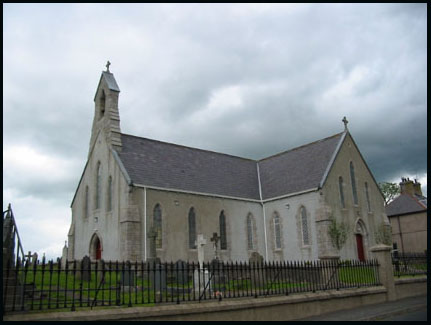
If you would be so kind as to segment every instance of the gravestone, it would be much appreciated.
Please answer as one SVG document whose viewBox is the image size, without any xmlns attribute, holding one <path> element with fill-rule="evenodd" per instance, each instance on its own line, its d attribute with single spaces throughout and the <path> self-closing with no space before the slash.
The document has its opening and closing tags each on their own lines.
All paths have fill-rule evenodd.
<svg viewBox="0 0 431 325">
<path fill-rule="evenodd" d="M 158 292 L 164 292 L 166 289 L 166 270 L 165 265 L 158 263 L 160 264 L 155 264 L 154 273 L 155 271 L 155 290 Z"/>
<path fill-rule="evenodd" d="M 131 264 L 128 260 L 125 264 L 123 269 L 121 273 L 120 282 L 123 286 L 134 286 L 135 281 L 134 276 L 134 272 L 132 269 Z"/>
<path fill-rule="evenodd" d="M 37 265 L 38 260 L 38 256 L 37 252 L 34 252 L 32 256 L 31 262 L 33 267 L 34 266 Z"/>
<path fill-rule="evenodd" d="M 215 259 L 218 260 L 218 243 L 221 238 L 220 235 L 219 237 L 215 231 L 213 234 L 213 237 L 210 239 L 213 243 Z"/>
<path fill-rule="evenodd" d="M 150 263 L 150 267 L 160 263 L 160 258 L 157 258 L 156 248 L 156 244 L 157 232 L 154 225 L 153 225 L 148 233 L 149 243 L 149 254 L 147 258 L 147 262 Z"/>
<path fill-rule="evenodd" d="M 198 251 L 198 255 L 199 269 L 195 269 L 194 274 L 194 287 L 195 291 L 199 291 L 200 296 L 204 290 L 211 290 L 210 286 L 209 279 L 211 275 L 208 269 L 204 269 L 203 265 L 204 261 L 204 247 L 208 241 L 200 233 L 197 237 L 196 244 Z"/>
<path fill-rule="evenodd" d="M 103 259 L 101 259 L 96 261 L 97 265 L 97 277 L 98 281 L 100 281 L 105 278 L 104 277 L 105 263 Z"/>
<path fill-rule="evenodd" d="M 198 255 L 198 261 L 201 269 L 203 268 L 204 258 L 204 246 L 205 246 L 207 242 L 205 238 L 204 238 L 202 234 L 199 234 L 195 243 L 196 247 L 197 245 Z"/>
<path fill-rule="evenodd" d="M 65 240 L 65 244 L 62 251 L 61 263 L 61 267 L 64 269 L 65 268 L 68 252 L 67 242 Z"/>
<path fill-rule="evenodd" d="M 224 291 L 225 289 L 225 284 L 226 280 L 223 267 L 223 263 L 217 258 L 215 258 L 211 261 L 210 266 L 210 271 L 212 275 L 211 280 L 211 284 L 214 290 L 217 291 Z"/>
<path fill-rule="evenodd" d="M 81 263 L 81 279 L 84 281 L 91 281 L 91 261 L 89 257 L 90 256 L 84 256 Z M 79 272 L 79 269 L 78 270 Z"/>
<path fill-rule="evenodd" d="M 253 252 L 250 257 L 249 259 L 250 271 L 250 276 L 252 283 L 253 286 L 259 285 L 265 281 L 266 275 L 266 270 L 263 268 L 264 264 L 264 259 L 262 255 L 261 255 L 257 252 Z"/>
<path fill-rule="evenodd" d="M 178 260 L 174 265 L 173 274 L 173 278 L 175 279 L 175 283 L 178 285 L 184 285 L 188 283 L 187 263 L 186 262 L 182 260 Z"/>
</svg>

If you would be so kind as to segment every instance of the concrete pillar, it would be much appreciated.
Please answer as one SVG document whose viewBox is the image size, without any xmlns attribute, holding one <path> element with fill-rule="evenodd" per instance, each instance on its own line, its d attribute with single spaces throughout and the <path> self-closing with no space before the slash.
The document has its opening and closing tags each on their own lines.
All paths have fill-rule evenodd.
<svg viewBox="0 0 431 325">
<path fill-rule="evenodd" d="M 379 277 L 382 284 L 387 290 L 387 297 L 388 301 L 396 300 L 395 282 L 394 279 L 391 252 L 392 247 L 386 245 L 380 244 L 375 246 L 370 249 L 374 256 L 377 260 L 379 264 Z"/>
</svg>

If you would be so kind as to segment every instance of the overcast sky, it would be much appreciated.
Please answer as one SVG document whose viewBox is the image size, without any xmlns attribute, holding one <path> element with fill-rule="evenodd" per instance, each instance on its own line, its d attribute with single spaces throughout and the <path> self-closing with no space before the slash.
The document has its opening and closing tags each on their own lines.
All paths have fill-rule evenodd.
<svg viewBox="0 0 431 325">
<path fill-rule="evenodd" d="M 94 109 L 94 96 L 99 79 L 107 60 L 121 90 L 119 103 L 122 132 L 129 134 L 256 159 L 264 157 L 341 132 L 344 128 L 342 118 L 347 116 L 349 130 L 377 181 L 399 182 L 401 177 L 418 178 L 426 195 L 427 157 L 427 4 L 126 4 L 3 4 L 3 211 L 11 202 L 25 250 L 37 251 L 50 257 L 59 257 L 71 222 L 70 205 L 86 162 Z"/>
</svg>

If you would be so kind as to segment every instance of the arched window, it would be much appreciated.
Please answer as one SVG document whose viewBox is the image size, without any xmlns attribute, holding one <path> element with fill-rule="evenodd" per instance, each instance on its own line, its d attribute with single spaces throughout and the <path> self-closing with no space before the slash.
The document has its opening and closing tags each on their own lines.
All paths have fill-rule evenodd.
<svg viewBox="0 0 431 325">
<path fill-rule="evenodd" d="M 89 207 L 89 188 L 90 187 L 86 186 L 85 190 L 85 194 L 84 211 L 84 215 L 87 219 L 88 218 L 90 214 Z"/>
<path fill-rule="evenodd" d="M 355 205 L 358 205 L 358 199 L 356 185 L 355 175 L 354 171 L 354 167 L 352 162 L 350 162 L 350 174 L 351 178 L 352 190 L 354 202 Z"/>
<path fill-rule="evenodd" d="M 309 239 L 308 224 L 307 215 L 305 207 L 301 207 L 301 218 L 302 232 L 303 244 L 305 245 L 309 245 Z"/>
<path fill-rule="evenodd" d="M 98 209 L 101 207 L 101 166 L 100 162 L 98 162 L 97 167 L 96 186 L 96 204 L 95 208 Z"/>
<path fill-rule="evenodd" d="M 254 239 L 253 232 L 253 217 L 251 213 L 250 212 L 247 216 L 247 245 L 249 250 L 251 250 L 254 248 L 253 239 Z"/>
<path fill-rule="evenodd" d="M 156 241 L 156 248 L 162 248 L 162 214 L 160 204 L 156 204 L 156 205 L 153 212 L 153 220 L 155 229 L 157 234 Z"/>
<path fill-rule="evenodd" d="M 112 182 L 112 178 L 110 175 L 108 179 L 108 183 L 107 196 L 108 194 L 107 201 L 107 211 L 111 211 L 112 209 L 112 199 L 113 195 L 112 190 L 113 192 Z"/>
<path fill-rule="evenodd" d="M 371 212 L 370 200 L 369 195 L 368 183 L 366 181 L 365 184 L 365 191 L 367 203 L 368 212 Z"/>
<path fill-rule="evenodd" d="M 227 245 L 226 226 L 226 218 L 223 210 L 222 210 L 219 217 L 220 235 L 220 249 L 225 250 L 227 249 Z"/>
<path fill-rule="evenodd" d="M 339 189 L 340 195 L 341 207 L 344 208 L 345 208 L 345 203 L 343 189 L 343 179 L 340 175 L 339 180 Z"/>
<path fill-rule="evenodd" d="M 275 212 L 273 220 L 274 224 L 275 243 L 275 248 L 277 249 L 281 249 L 281 231 L 280 218 L 278 214 L 276 213 Z"/>
<path fill-rule="evenodd" d="M 195 249 L 196 247 L 195 240 L 196 242 L 196 222 L 195 211 L 193 207 L 191 207 L 189 211 L 188 219 L 189 229 L 189 248 L 191 249 Z"/>
</svg>

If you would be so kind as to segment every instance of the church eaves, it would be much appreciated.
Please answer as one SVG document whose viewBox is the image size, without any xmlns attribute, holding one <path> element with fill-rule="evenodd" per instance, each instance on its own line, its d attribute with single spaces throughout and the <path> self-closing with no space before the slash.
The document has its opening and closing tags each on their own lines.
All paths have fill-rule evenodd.
<svg viewBox="0 0 431 325">
<path fill-rule="evenodd" d="M 123 134 L 121 135 L 123 146 L 122 151 L 118 155 L 133 184 L 137 184 L 164 189 L 175 189 L 182 191 L 253 200 L 264 200 L 318 188 L 341 139 L 343 132 L 333 136 L 257 161 L 214 152 Z M 259 178 L 257 174 L 257 164 L 259 168 L 262 196 L 260 196 Z"/>
</svg>

